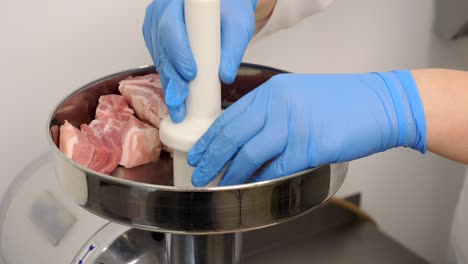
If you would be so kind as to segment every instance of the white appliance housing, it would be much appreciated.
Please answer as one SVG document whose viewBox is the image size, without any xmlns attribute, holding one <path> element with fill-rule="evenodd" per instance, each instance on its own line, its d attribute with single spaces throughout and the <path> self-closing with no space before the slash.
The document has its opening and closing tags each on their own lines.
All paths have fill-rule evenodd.
<svg viewBox="0 0 468 264">
<path fill-rule="evenodd" d="M 42 264 L 57 264 L 74 263 L 79 264 L 92 263 L 93 253 L 105 250 L 106 246 L 117 237 L 130 228 L 107 221 L 88 212 L 71 201 L 63 192 L 58 183 L 52 161 L 52 154 L 47 152 L 28 164 L 15 179 L 0 206 L 0 260 L 5 264 L 35 263 Z"/>
</svg>

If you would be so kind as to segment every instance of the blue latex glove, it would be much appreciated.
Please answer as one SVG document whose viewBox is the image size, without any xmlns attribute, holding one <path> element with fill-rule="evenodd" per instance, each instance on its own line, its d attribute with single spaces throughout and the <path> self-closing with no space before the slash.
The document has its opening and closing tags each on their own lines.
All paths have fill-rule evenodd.
<svg viewBox="0 0 468 264">
<path fill-rule="evenodd" d="M 157 69 L 160 74 L 166 101 L 172 121 L 177 123 L 183 120 L 186 113 L 185 100 L 189 92 L 187 83 L 195 78 L 197 71 L 196 64 L 188 40 L 184 18 L 184 0 L 154 0 L 147 8 L 143 26 L 143 33 L 146 45 Z M 257 0 L 221 0 L 221 50 L 220 77 L 222 81 L 229 84 L 234 81 L 245 50 L 255 30 L 255 11 Z"/>
<path fill-rule="evenodd" d="M 325 164 L 349 161 L 400 146 L 409 147 L 424 153 L 427 147 L 425 137 L 426 133 L 424 111 L 416 86 L 410 72 L 406 70 L 382 73 L 358 74 L 283 74 L 275 76 L 228 108 L 224 112 L 191 150 L 188 157 L 189 164 L 196 167 L 192 179 L 193 185 L 201 187 L 212 181 L 224 166 L 233 159 L 219 185 L 240 184 L 246 182 L 253 173 L 268 161 L 272 161 L 252 181 L 259 181 L 273 179 Z"/>
</svg>

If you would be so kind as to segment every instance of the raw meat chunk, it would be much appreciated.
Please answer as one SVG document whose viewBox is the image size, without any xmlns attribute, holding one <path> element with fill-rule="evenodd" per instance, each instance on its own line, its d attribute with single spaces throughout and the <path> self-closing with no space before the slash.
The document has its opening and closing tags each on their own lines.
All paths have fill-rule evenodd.
<svg viewBox="0 0 468 264">
<path fill-rule="evenodd" d="M 78 163 L 86 167 L 88 167 L 92 161 L 94 153 L 94 147 L 93 145 L 80 130 L 76 128 L 67 121 L 65 119 L 65 123 L 60 128 L 60 138 L 59 147 L 62 152 L 69 158 Z"/>
<path fill-rule="evenodd" d="M 120 141 L 120 130 L 123 124 L 117 120 L 113 119 L 108 119 L 104 121 L 102 120 L 93 120 L 89 125 L 97 137 L 101 139 L 108 149 L 109 150 L 109 154 L 106 165 L 101 169 L 101 173 L 109 173 L 113 171 L 119 164 L 122 152 Z"/>
<path fill-rule="evenodd" d="M 99 172 L 106 173 L 112 172 L 107 170 L 106 166 L 108 161 L 108 159 L 110 152 L 108 147 L 103 142 L 94 132 L 87 124 L 81 124 L 81 130 L 85 136 L 94 147 L 94 154 L 92 160 L 88 166 L 88 168 L 92 169 Z"/>
<path fill-rule="evenodd" d="M 128 120 L 130 116 L 131 116 L 135 113 L 129 106 L 126 101 L 126 100 L 123 96 L 119 95 L 109 94 L 111 95 L 104 95 L 99 98 L 99 103 L 96 110 L 96 119 L 105 120 L 103 119 L 114 118 L 124 121 Z"/>
<path fill-rule="evenodd" d="M 160 159 L 161 150 L 172 151 L 160 141 L 158 128 L 162 119 L 169 115 L 164 99 L 164 95 L 158 74 L 149 74 L 144 76 L 130 77 L 120 82 L 119 90 L 123 95 L 110 94 L 101 96 L 98 101 L 95 113 L 95 118 L 88 125 L 90 114 L 86 122 L 76 121 L 72 124 L 67 121 L 59 128 L 58 143 L 60 149 L 67 157 L 88 168 L 102 173 L 109 174 L 115 170 L 120 165 L 126 168 L 131 168 L 154 162 Z M 92 105 L 96 106 L 96 102 L 86 100 L 80 104 L 87 105 L 87 109 Z M 70 113 L 76 111 L 70 108 Z M 80 126 L 81 130 L 75 127 Z"/>
<path fill-rule="evenodd" d="M 125 98 L 128 103 L 135 112 L 136 116 L 154 126 L 159 128 L 161 120 L 168 115 L 168 110 L 164 100 L 164 93 L 159 75 L 155 74 L 149 74 L 144 76 L 130 77 L 121 81 L 119 87 L 119 91 Z"/>
<path fill-rule="evenodd" d="M 122 155 L 119 164 L 127 168 L 134 167 L 159 160 L 161 151 L 161 143 L 158 130 L 154 127 L 147 124 L 135 118 L 132 118 L 125 123 L 121 131 L 121 137 Z"/>
</svg>

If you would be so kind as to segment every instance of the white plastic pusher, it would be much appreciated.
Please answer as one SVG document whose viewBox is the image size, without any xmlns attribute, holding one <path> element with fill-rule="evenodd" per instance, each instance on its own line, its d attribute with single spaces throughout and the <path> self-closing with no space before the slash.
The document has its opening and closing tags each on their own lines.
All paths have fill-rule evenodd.
<svg viewBox="0 0 468 264">
<path fill-rule="evenodd" d="M 191 177 L 194 170 L 187 162 L 187 153 L 200 137 L 206 132 L 209 127 L 221 113 L 221 83 L 219 77 L 219 71 L 221 47 L 221 19 L 220 0 L 185 0 L 185 19 L 187 32 L 189 41 L 197 66 L 197 75 L 195 79 L 189 83 L 189 94 L 186 100 L 186 116 L 182 122 L 178 123 L 173 123 L 169 116 L 162 121 L 160 128 L 160 137 L 162 142 L 174 150 L 174 186 L 186 188 L 194 188 L 191 182 Z M 208 185 L 216 186 L 220 179 L 220 175 Z"/>
</svg>

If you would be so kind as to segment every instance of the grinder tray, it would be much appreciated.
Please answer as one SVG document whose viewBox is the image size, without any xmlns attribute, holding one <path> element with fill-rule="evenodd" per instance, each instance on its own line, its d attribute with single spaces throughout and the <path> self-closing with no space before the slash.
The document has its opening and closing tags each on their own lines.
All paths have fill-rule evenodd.
<svg viewBox="0 0 468 264">
<path fill-rule="evenodd" d="M 109 176 L 83 167 L 65 156 L 58 148 L 59 127 L 66 120 L 76 127 L 83 123 L 88 123 L 93 119 L 99 96 L 107 94 L 116 94 L 119 81 L 129 76 L 136 76 L 157 72 L 152 65 L 139 68 L 123 71 L 100 79 L 88 84 L 77 90 L 60 102 L 51 114 L 47 124 L 48 140 L 53 150 L 57 176 L 60 184 L 66 193 L 77 203 L 88 211 L 111 221 L 145 230 L 183 234 L 216 234 L 245 231 L 274 225 L 299 216 L 322 204 L 333 195 L 341 187 L 347 172 L 347 163 L 326 165 L 275 180 L 224 187 L 215 187 L 191 189 L 172 187 L 172 159 L 168 153 L 163 154 L 160 161 L 131 169 L 119 167 Z M 224 109 L 273 76 L 284 71 L 252 64 L 242 63 L 236 81 L 231 85 L 222 84 L 222 104 Z"/>
</svg>

